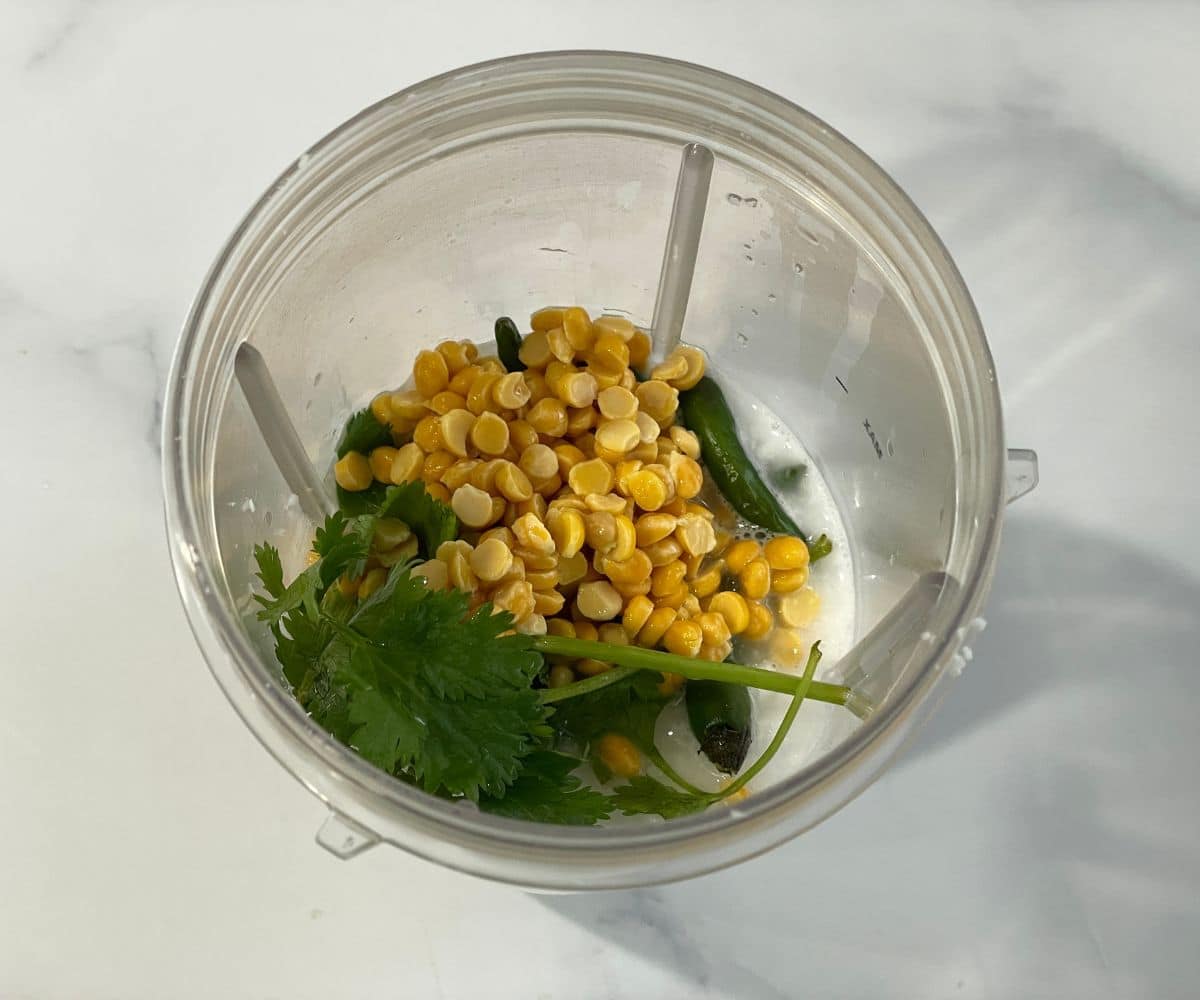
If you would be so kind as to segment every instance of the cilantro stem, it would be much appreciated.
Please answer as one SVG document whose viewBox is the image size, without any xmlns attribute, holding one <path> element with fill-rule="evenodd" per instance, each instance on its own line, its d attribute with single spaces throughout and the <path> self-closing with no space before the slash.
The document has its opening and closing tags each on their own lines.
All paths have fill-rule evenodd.
<svg viewBox="0 0 1200 1000">
<path fill-rule="evenodd" d="M 813 643 L 804 672 L 797 687 L 793 698 L 770 744 L 751 766 L 732 782 L 714 795 L 714 801 L 730 796 L 742 788 L 762 770 L 775 754 L 786 737 L 802 703 L 814 685 L 813 676 L 821 658 L 820 641 Z"/>
<path fill-rule="evenodd" d="M 541 704 L 551 704 L 577 696 L 592 693 L 623 680 L 640 671 L 637 666 L 619 666 L 600 674 L 557 688 L 542 689 L 538 693 Z M 665 759 L 655 746 L 646 751 L 650 760 L 671 780 L 692 794 L 701 795 L 707 794 L 685 780 Z"/>
<path fill-rule="evenodd" d="M 647 755 L 651 762 L 661 770 L 668 778 L 686 791 L 694 795 L 703 796 L 708 794 L 686 780 L 667 762 L 657 747 L 653 747 Z"/>
<path fill-rule="evenodd" d="M 814 681 L 771 670 L 728 662 L 712 662 L 634 646 L 626 646 L 558 636 L 542 635 L 533 638 L 533 647 L 543 653 L 574 658 L 590 658 L 618 664 L 618 668 L 585 680 L 542 692 L 541 699 L 544 703 L 556 701 L 597 690 L 626 677 L 635 669 L 677 673 L 689 679 L 719 680 L 759 689 L 794 695 L 803 689 L 805 697 L 837 705 L 846 705 L 851 690 L 842 685 Z"/>
<path fill-rule="evenodd" d="M 549 704 L 577 696 L 591 693 L 618 682 L 639 671 L 639 667 L 625 666 L 615 668 L 594 676 L 556 688 L 548 688 L 537 691 L 541 704 Z"/>
</svg>

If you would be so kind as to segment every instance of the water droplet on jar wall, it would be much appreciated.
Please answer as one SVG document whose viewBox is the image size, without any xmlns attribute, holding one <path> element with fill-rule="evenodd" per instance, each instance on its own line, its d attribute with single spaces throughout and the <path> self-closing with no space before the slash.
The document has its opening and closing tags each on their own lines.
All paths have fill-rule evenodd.
<svg viewBox="0 0 1200 1000">
<path fill-rule="evenodd" d="M 726 196 L 727 201 L 732 205 L 738 206 L 742 204 L 743 199 L 735 193 L 729 192 Z"/>
<path fill-rule="evenodd" d="M 743 348 L 749 346 L 749 339 L 744 332 L 738 332 L 736 335 L 736 341 L 738 346 Z"/>
<path fill-rule="evenodd" d="M 777 296 L 773 293 L 768 293 L 767 297 L 767 301 L 771 303 L 776 302 Z"/>
<path fill-rule="evenodd" d="M 802 275 L 806 272 L 803 264 L 799 262 L 795 262 L 793 270 L 796 275 Z"/>
</svg>

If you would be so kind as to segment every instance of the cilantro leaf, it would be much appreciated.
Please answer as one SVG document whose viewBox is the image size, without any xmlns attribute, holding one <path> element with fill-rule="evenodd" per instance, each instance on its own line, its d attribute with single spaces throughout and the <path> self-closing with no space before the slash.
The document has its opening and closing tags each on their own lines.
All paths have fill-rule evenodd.
<svg viewBox="0 0 1200 1000">
<path fill-rule="evenodd" d="M 598 777 L 605 781 L 610 776 L 608 770 L 593 752 L 596 743 L 605 733 L 614 732 L 626 736 L 645 754 L 656 760 L 659 756 L 655 746 L 654 735 L 658 717 L 669 700 L 657 691 L 658 675 L 648 670 L 634 674 L 625 680 L 594 692 L 557 703 L 549 724 L 558 732 L 578 744 L 583 752 L 590 755 Z"/>
<path fill-rule="evenodd" d="M 343 573 L 353 577 L 361 575 L 369 554 L 375 526 L 375 519 L 370 516 L 348 518 L 339 510 L 327 518 L 323 526 L 316 528 L 313 550 L 322 558 L 313 568 L 317 571 L 322 589 L 327 587 Z"/>
<path fill-rule="evenodd" d="M 439 546 L 458 537 L 459 526 L 457 517 L 450 507 L 429 495 L 422 481 L 413 481 L 402 485 L 394 486 L 387 489 L 378 511 L 379 516 L 394 517 L 406 523 L 417 535 L 421 545 L 421 553 L 426 558 L 433 558 Z"/>
<path fill-rule="evenodd" d="M 339 459 L 352 450 L 367 454 L 376 447 L 393 444 L 390 426 L 379 422 L 368 407 L 353 413 L 347 422 L 337 446 L 336 453 Z"/>
<path fill-rule="evenodd" d="M 259 578 L 268 595 L 255 594 L 255 600 L 263 607 L 256 616 L 275 631 L 287 615 L 303 607 L 310 618 L 317 618 L 319 600 L 331 583 L 341 574 L 348 572 L 354 577 L 362 573 L 370 548 L 375 520 L 370 518 L 348 519 L 339 512 L 334 512 L 317 531 L 313 548 L 322 559 L 308 567 L 285 588 L 282 584 L 282 567 L 278 550 L 269 544 L 257 545 L 254 550 Z"/>
<path fill-rule="evenodd" d="M 407 770 L 426 790 L 477 799 L 481 791 L 499 796 L 520 774 L 522 760 L 549 732 L 544 721 L 547 713 L 531 683 L 541 663 L 527 636 L 499 634 L 511 628 L 511 615 L 491 615 L 488 605 L 467 616 L 467 596 L 457 591 L 428 591 L 402 566 L 393 569 L 386 584 L 365 601 L 345 625 L 331 621 L 335 636 L 323 656 L 339 659 L 332 679 L 347 688 L 352 729 L 349 743 L 386 771 Z"/>
<path fill-rule="evenodd" d="M 672 788 L 647 775 L 637 775 L 630 779 L 628 784 L 615 788 L 611 798 L 613 805 L 626 815 L 643 814 L 656 814 L 670 820 L 704 810 L 714 799 L 711 795 L 697 795 Z"/>
<path fill-rule="evenodd" d="M 391 772 L 401 759 L 412 759 L 420 750 L 420 724 L 400 706 L 397 700 L 378 690 L 366 688 L 354 692 L 349 701 L 348 721 L 355 726 L 351 738 L 354 747 L 361 756 L 385 771 Z"/>
<path fill-rule="evenodd" d="M 440 543 L 458 538 L 459 524 L 453 509 L 426 493 L 424 482 L 415 481 L 390 487 L 377 482 L 365 491 L 351 492 L 338 487 L 339 513 L 352 519 L 364 516 L 399 518 L 411 527 L 419 540 L 424 558 L 433 558 Z"/>
<path fill-rule="evenodd" d="M 258 568 L 258 576 L 264 588 L 272 598 L 279 599 L 286 589 L 283 578 L 283 571 L 281 559 L 278 550 L 269 544 L 255 545 L 253 552 Z"/>
<path fill-rule="evenodd" d="M 255 546 L 254 554 L 258 567 L 258 576 L 270 599 L 257 594 L 254 599 L 264 607 L 256 616 L 266 622 L 275 640 L 275 654 L 292 689 L 299 689 L 309 674 L 317 668 L 321 656 L 332 636 L 332 632 L 311 612 L 317 601 L 316 595 L 323 587 L 321 571 L 317 566 L 310 567 L 288 587 L 284 587 L 282 565 L 278 550 L 268 544 Z M 349 600 L 335 588 L 329 588 L 321 599 L 321 609 L 325 614 L 344 619 L 352 606 Z M 359 549 L 349 549 L 339 540 L 342 557 L 349 558 L 357 553 Z M 329 544 L 334 544 L 333 535 L 325 535 Z"/>
<path fill-rule="evenodd" d="M 303 608 L 298 608 L 284 615 L 278 624 L 270 627 L 275 640 L 275 654 L 292 689 L 297 689 L 316 666 L 330 638 L 330 634 L 304 612 Z"/>
<path fill-rule="evenodd" d="M 271 627 L 283 673 L 314 720 L 381 768 L 414 779 L 430 791 L 477 799 L 481 791 L 499 796 L 521 774 L 521 761 L 552 732 L 544 723 L 549 710 L 541 704 L 532 683 L 543 663 L 527 635 L 500 635 L 513 625 L 509 613 L 493 615 L 489 604 L 468 616 L 468 597 L 459 591 L 430 592 L 403 566 L 394 567 L 386 583 L 356 608 L 332 583 L 342 573 L 358 574 L 366 562 L 377 517 L 348 518 L 338 511 L 317 530 L 314 549 L 321 558 L 285 587 L 279 552 L 267 544 L 255 548 L 264 594 L 255 595 L 262 607 L 257 616 Z M 397 508 L 407 503 L 424 509 L 428 530 L 444 533 L 449 527 L 426 494 L 403 489 L 390 499 Z"/>
<path fill-rule="evenodd" d="M 325 625 L 322 632 L 325 644 L 308 670 L 296 691 L 297 698 L 312 718 L 338 740 L 348 745 L 357 724 L 351 721 L 349 703 L 349 689 L 335 678 L 344 665 L 343 660 L 348 652 L 343 648 L 335 649 L 331 647 L 332 629 Z M 330 593 L 338 593 L 334 588 Z"/>
<path fill-rule="evenodd" d="M 481 810 L 510 818 L 565 825 L 591 825 L 608 818 L 611 811 L 608 797 L 586 785 L 571 772 L 583 762 L 578 758 L 551 751 L 538 750 L 529 754 L 522 763 L 521 773 L 501 797 L 487 795 L 481 796 L 479 803 Z"/>
<path fill-rule="evenodd" d="M 256 616 L 267 624 L 275 640 L 275 652 L 285 677 L 294 690 L 298 690 L 311 672 L 317 669 L 321 655 L 331 640 L 332 633 L 319 618 L 318 607 L 328 615 L 345 619 L 351 606 L 350 602 L 334 588 L 328 586 L 338 574 L 365 561 L 370 537 L 364 538 L 366 525 L 350 526 L 342 516 L 334 514 L 318 531 L 314 547 L 323 557 L 320 562 L 309 567 L 288 586 L 284 587 L 282 563 L 278 550 L 269 544 L 257 545 L 254 550 L 260 580 L 267 596 L 255 594 L 255 600 L 263 607 Z"/>
<path fill-rule="evenodd" d="M 285 588 L 279 591 L 282 569 L 276 570 L 280 562 L 278 552 L 270 545 L 255 546 L 254 554 L 259 566 L 259 577 L 269 595 L 255 594 L 253 599 L 263 607 L 256 615 L 273 630 L 277 629 L 285 616 L 304 605 L 310 614 L 316 614 L 316 600 L 321 589 L 319 564 L 311 565 Z"/>
<path fill-rule="evenodd" d="M 376 513 L 383 502 L 388 487 L 381 482 L 375 482 L 364 491 L 348 491 L 339 485 L 336 489 L 339 510 L 344 514 L 352 517 Z"/>
<path fill-rule="evenodd" d="M 528 685 L 540 667 L 540 655 L 533 649 L 530 637 L 521 634 L 499 635 L 513 626 L 513 618 L 507 611 L 493 614 L 492 604 L 485 604 L 468 617 L 468 595 L 458 590 L 428 592 L 421 580 L 404 571 L 392 573 L 385 584 L 360 605 L 348 624 L 373 640 L 376 646 L 412 655 L 435 696 L 455 700 L 483 696 L 497 684 Z"/>
<path fill-rule="evenodd" d="M 369 408 L 365 408 L 353 414 L 348 420 L 336 448 L 336 455 L 339 460 L 352 450 L 368 455 L 376 447 L 393 444 L 391 427 L 378 421 Z M 347 491 L 339 485 L 336 489 L 339 507 L 346 515 L 355 516 L 372 513 L 382 500 L 385 489 L 383 483 L 373 483 L 366 491 Z"/>
</svg>

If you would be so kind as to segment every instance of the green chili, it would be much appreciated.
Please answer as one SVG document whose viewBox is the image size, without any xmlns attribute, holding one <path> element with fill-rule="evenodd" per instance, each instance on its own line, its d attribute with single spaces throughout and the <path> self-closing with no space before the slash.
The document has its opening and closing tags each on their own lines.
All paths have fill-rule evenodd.
<svg viewBox="0 0 1200 1000">
<path fill-rule="evenodd" d="M 685 701 L 690 726 L 704 753 L 720 771 L 733 775 L 741 768 L 752 741 L 752 705 L 748 689 L 743 686 L 720 681 L 688 681 L 685 693 Z"/>
<path fill-rule="evenodd" d="M 502 316 L 495 321 L 494 331 L 497 348 L 497 355 L 507 371 L 511 373 L 526 370 L 526 365 L 519 359 L 519 352 L 522 342 L 522 337 L 515 323 L 511 318 Z"/>
<path fill-rule="evenodd" d="M 771 531 L 803 538 L 812 550 L 814 545 L 777 500 L 748 457 L 737 435 L 734 419 L 722 392 L 715 382 L 706 376 L 693 388 L 680 394 L 680 410 L 687 426 L 699 439 L 704 465 L 724 497 L 743 518 L 753 524 Z"/>
</svg>

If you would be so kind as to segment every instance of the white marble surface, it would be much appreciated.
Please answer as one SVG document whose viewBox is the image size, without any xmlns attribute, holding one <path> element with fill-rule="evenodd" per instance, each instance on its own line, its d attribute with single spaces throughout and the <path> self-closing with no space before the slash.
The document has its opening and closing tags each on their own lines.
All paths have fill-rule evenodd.
<svg viewBox="0 0 1200 1000">
<path fill-rule="evenodd" d="M 696 3 L 687 15 L 643 2 L 447 4 L 349 3 L 337 14 L 317 3 L 177 4 L 130 0 L 0 2 L 0 408 L 4 663 L 0 705 L 0 998 L 329 997 L 1158 997 L 1195 995 L 1200 931 L 1200 734 L 1200 539 L 1198 513 L 1200 154 L 1197 103 L 1200 7 L 1193 3 Z M 594 897 L 539 898 L 454 876 L 385 848 L 341 864 L 312 844 L 323 810 L 255 744 L 209 677 L 177 603 L 160 526 L 158 420 L 167 361 L 190 297 L 227 232 L 275 173 L 316 137 L 372 100 L 442 69 L 500 54 L 548 47 L 630 47 L 705 62 L 779 90 L 835 124 L 883 163 L 925 210 L 959 262 L 992 337 L 1012 443 L 1040 450 L 1043 485 L 1010 513 L 986 631 L 970 669 L 905 759 L 865 796 L 810 834 L 755 862 L 690 884 Z"/>
</svg>

